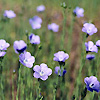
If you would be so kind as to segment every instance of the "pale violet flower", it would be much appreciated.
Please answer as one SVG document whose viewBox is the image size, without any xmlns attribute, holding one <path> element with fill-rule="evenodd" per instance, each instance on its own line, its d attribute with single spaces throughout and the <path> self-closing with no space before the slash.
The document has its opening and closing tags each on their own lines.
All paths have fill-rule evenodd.
<svg viewBox="0 0 100 100">
<path fill-rule="evenodd" d="M 95 44 L 91 41 L 87 41 L 89 42 L 85 42 L 86 51 L 89 52 L 96 52 L 97 54 L 98 50 L 98 49 L 96 45 L 93 45 Z"/>
<path fill-rule="evenodd" d="M 6 53 L 7 52 L 1 51 L 0 52 L 0 57 L 3 57 Z"/>
<path fill-rule="evenodd" d="M 83 17 L 84 17 L 84 9 L 79 7 L 76 7 L 73 11 L 73 12 L 78 18 Z"/>
<path fill-rule="evenodd" d="M 10 10 L 5 10 L 4 15 L 3 13 L 4 17 L 11 18 L 9 19 L 16 17 L 16 13 L 15 15 L 14 11 Z"/>
<path fill-rule="evenodd" d="M 60 66 L 56 66 L 55 69 L 55 74 L 59 75 L 60 76 L 64 76 L 65 75 L 67 71 L 65 69 L 64 70 L 62 66 L 60 69 Z"/>
<path fill-rule="evenodd" d="M 27 46 L 27 44 L 22 40 L 18 40 L 20 41 L 15 41 L 13 47 L 16 53 L 19 54 L 17 53 L 22 53 L 26 50 Z"/>
<path fill-rule="evenodd" d="M 96 43 L 96 46 L 99 47 L 100 47 L 100 41 L 99 39 Z"/>
<path fill-rule="evenodd" d="M 66 53 L 63 52 L 65 51 L 60 51 L 56 53 L 55 52 L 53 60 L 56 61 L 61 62 L 65 62 L 65 59 L 66 61 L 69 57 L 70 56 Z"/>
<path fill-rule="evenodd" d="M 4 40 L 5 39 L 0 39 L 0 51 L 4 50 L 8 50 L 6 49 L 11 45 Z"/>
<path fill-rule="evenodd" d="M 32 33 L 29 35 L 29 37 L 30 43 L 33 44 L 40 44 L 40 37 L 39 36 Z"/>
<path fill-rule="evenodd" d="M 43 5 L 41 5 L 37 7 L 37 12 L 43 12 L 45 10 L 45 6 Z"/>
<path fill-rule="evenodd" d="M 35 71 L 33 75 L 35 78 L 40 78 L 42 80 L 47 80 L 48 79 L 48 75 L 49 77 L 52 73 L 52 70 L 49 68 L 48 67 L 46 64 L 42 63 L 42 65 L 41 63 L 39 67 L 39 65 L 35 65 L 33 69 Z"/>
<path fill-rule="evenodd" d="M 59 30 L 59 25 L 56 24 L 56 23 L 52 23 L 48 25 L 48 29 L 53 31 L 54 32 L 58 32 Z"/>
<path fill-rule="evenodd" d="M 34 29 L 40 29 L 41 27 L 42 19 L 38 16 L 34 16 L 34 17 L 29 19 L 29 22 L 33 30 Z"/>
<path fill-rule="evenodd" d="M 87 77 L 84 79 L 85 85 L 86 83 L 86 87 L 89 91 L 94 92 L 92 91 L 100 92 L 100 83 L 95 76 L 89 76 L 91 77 Z"/>
<path fill-rule="evenodd" d="M 95 55 L 91 54 L 87 54 L 86 57 L 86 59 L 91 60 L 95 58 Z"/>
<path fill-rule="evenodd" d="M 35 57 L 34 56 L 30 56 L 32 55 L 28 52 L 23 52 L 25 53 L 21 53 L 19 56 L 19 61 L 25 66 L 29 68 L 32 68 L 33 64 L 35 61 Z"/>
<path fill-rule="evenodd" d="M 92 35 L 97 32 L 97 29 L 94 24 L 89 23 L 85 23 L 83 26 L 82 31 L 88 34 L 88 35 Z"/>
</svg>

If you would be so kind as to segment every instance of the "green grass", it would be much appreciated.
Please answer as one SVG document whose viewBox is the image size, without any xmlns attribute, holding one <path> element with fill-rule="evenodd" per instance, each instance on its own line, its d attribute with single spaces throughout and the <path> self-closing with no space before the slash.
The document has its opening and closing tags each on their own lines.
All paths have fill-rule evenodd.
<svg viewBox="0 0 100 100">
<path fill-rule="evenodd" d="M 93 62 L 85 61 L 85 49 L 84 45 L 85 39 L 85 33 L 82 33 L 81 29 L 84 22 L 85 21 L 89 22 L 90 21 L 91 21 L 95 24 L 99 31 L 99 20 L 100 12 L 99 14 L 100 4 L 100 0 L 47 0 L 0 0 L 0 19 L 2 19 L 4 11 L 4 10 L 8 10 L 11 9 L 15 11 L 16 15 L 16 17 L 6 22 L 4 22 L 0 20 L 0 39 L 5 39 L 10 45 L 5 56 L 3 60 L 3 74 L 2 72 L 3 83 L 4 93 L 2 94 L 5 98 L 5 100 L 15 100 L 16 95 L 18 86 L 19 86 L 19 96 L 20 100 L 35 100 L 38 83 L 37 79 L 34 78 L 32 74 L 32 70 L 22 65 L 20 71 L 21 69 L 20 75 L 21 75 L 19 84 L 17 82 L 18 78 L 17 80 L 18 55 L 14 52 L 13 45 L 14 41 L 17 40 L 23 40 L 27 43 L 26 29 L 30 33 L 34 33 L 40 36 L 42 49 L 38 52 L 36 59 L 35 66 L 36 64 L 40 65 L 41 63 L 45 63 L 53 70 L 53 74 L 45 81 L 40 81 L 41 92 L 41 96 L 42 94 L 44 98 L 43 100 L 53 100 L 53 91 L 54 87 L 53 85 L 56 80 L 57 77 L 54 72 L 54 68 L 59 65 L 57 62 L 53 61 L 53 54 L 60 50 L 64 50 L 68 53 L 70 57 L 69 58 L 66 62 L 65 67 L 67 69 L 67 73 L 65 76 L 65 83 L 63 93 L 63 100 L 71 100 L 71 98 L 74 94 L 78 96 L 80 99 L 81 91 L 85 87 L 84 78 L 86 77 L 94 74 L 95 73 L 94 68 L 96 71 L 98 80 L 100 81 L 100 76 L 99 72 L 100 68 L 99 69 L 100 63 L 99 58 L 100 50 L 98 54 L 96 54 L 95 65 L 93 65 Z M 41 17 L 43 21 L 41 29 L 34 31 L 31 27 L 29 23 L 29 18 L 31 18 L 36 15 L 37 15 Z M 64 1 L 65 1 L 68 7 L 66 10 L 66 23 L 65 21 L 66 26 L 65 26 L 64 47 L 65 48 L 61 49 L 61 37 L 63 33 L 63 8 L 59 5 Z M 71 20 L 73 19 L 72 13 L 73 9 L 77 6 L 84 8 L 84 18 L 75 18 L 75 21 Z M 59 32 L 55 33 L 51 33 L 47 28 L 48 23 L 49 24 L 53 22 L 57 23 L 60 27 Z M 84 100 L 98 100 L 100 99 L 92 99 L 95 98 L 98 96 L 100 98 L 100 93 L 93 93 L 88 91 L 86 96 Z M 36 11 L 36 7 L 41 4 L 45 4 L 46 10 L 42 13 L 37 13 Z M 90 40 L 94 41 L 94 44 L 99 38 L 100 40 L 100 36 L 98 31 L 98 32 L 86 40 L 86 41 Z M 60 99 L 60 88 L 57 89 L 56 95 L 58 99 L 56 100 L 62 100 Z M 29 46 L 28 51 L 32 53 L 33 52 L 35 48 L 31 46 Z M 16 69 L 16 73 L 14 75 L 13 73 L 13 69 Z M 53 40 L 49 37 L 52 36 L 52 34 L 54 39 Z M 49 51 L 51 45 L 53 50 Z M 13 97 L 14 95 L 14 99 L 12 99 Z M 54 41 L 54 43 L 51 42 Z"/>
</svg>

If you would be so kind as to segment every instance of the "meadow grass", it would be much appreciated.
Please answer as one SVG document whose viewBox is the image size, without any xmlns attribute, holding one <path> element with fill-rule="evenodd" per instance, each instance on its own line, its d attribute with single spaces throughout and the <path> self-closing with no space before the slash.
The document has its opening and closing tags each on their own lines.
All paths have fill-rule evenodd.
<svg viewBox="0 0 100 100">
<path fill-rule="evenodd" d="M 36 100 L 37 96 L 37 92 L 40 92 L 36 89 L 40 86 L 41 90 L 41 95 L 44 97 L 43 100 L 54 100 L 56 94 L 56 100 L 74 100 L 73 96 L 74 94 L 76 98 L 75 100 L 80 100 L 81 96 L 81 93 L 85 87 L 84 78 L 88 76 L 96 75 L 96 76 L 100 82 L 99 70 L 100 62 L 100 50 L 97 55 L 96 53 L 96 58 L 92 61 L 91 62 L 86 60 L 85 41 L 91 40 L 95 42 L 100 38 L 99 31 L 100 30 L 99 25 L 99 18 L 100 0 L 45 0 L 0 0 L 0 39 L 5 39 L 10 45 L 4 58 L 2 64 L 2 75 L 0 75 L 1 80 L 0 85 L 1 83 L 0 89 L 3 91 L 0 91 L 0 100 Z M 39 84 L 37 79 L 33 77 L 33 70 L 26 67 L 21 64 L 19 70 L 18 69 L 18 59 L 19 59 L 17 54 L 15 53 L 13 48 L 13 44 L 15 40 L 23 40 L 28 44 L 29 41 L 27 40 L 26 29 L 28 32 L 28 36 L 31 32 L 40 36 L 41 43 L 40 44 L 35 46 L 29 45 L 28 46 L 27 51 L 31 52 L 31 54 L 35 55 L 36 53 L 36 60 L 34 64 L 34 66 L 38 64 L 39 65 L 42 63 L 46 63 L 52 70 L 53 74 L 45 81 L 40 80 Z M 54 83 L 58 82 L 57 81 L 57 76 L 54 72 L 54 68 L 59 65 L 57 62 L 53 61 L 54 53 L 58 52 L 59 50 L 63 50 L 67 52 L 69 54 L 69 58 L 66 62 L 65 67 L 67 71 L 65 75 L 65 83 L 60 86 L 61 88 L 58 87 L 57 92 L 54 88 Z M 86 33 L 82 33 L 81 29 L 84 22 L 84 21 L 91 22 L 95 24 L 98 29 L 97 33 L 91 36 L 86 39 Z M 36 15 L 37 15 L 41 17 L 43 21 L 41 29 L 35 30 L 32 29 L 29 23 L 29 18 L 31 18 Z M 16 17 L 12 19 L 8 20 L 2 20 L 4 10 L 8 10 L 11 9 L 16 13 Z M 84 17 L 82 18 L 77 18 L 72 14 L 73 10 L 76 6 L 80 6 L 78 7 L 84 8 Z M 88 91 L 87 96 L 83 99 L 86 100 L 99 100 L 100 96 L 100 93 L 92 92 L 94 93 Z M 54 22 L 58 24 L 60 28 L 59 27 L 59 32 L 55 33 L 48 30 L 47 25 L 51 23 Z M 41 4 L 45 5 L 46 9 L 43 13 L 39 13 L 36 11 L 36 7 Z M 64 2 L 66 3 L 67 7 L 64 13 L 63 9 L 60 4 L 63 2 Z M 40 46 L 42 49 L 38 50 Z M 15 73 L 13 73 L 13 70 L 15 70 Z M 0 66 L 1 68 L 1 63 Z"/>
</svg>

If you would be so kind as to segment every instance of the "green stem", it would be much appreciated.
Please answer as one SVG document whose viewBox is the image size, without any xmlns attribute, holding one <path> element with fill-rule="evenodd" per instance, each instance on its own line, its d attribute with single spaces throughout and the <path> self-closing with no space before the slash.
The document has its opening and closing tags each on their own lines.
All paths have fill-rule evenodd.
<svg viewBox="0 0 100 100">
<path fill-rule="evenodd" d="M 12 76 L 12 100 L 14 100 L 14 73 Z"/>
<path fill-rule="evenodd" d="M 0 96 L 1 100 L 4 100 L 4 89 L 3 82 L 3 78 L 2 74 L 3 70 L 2 61 L 0 61 Z"/>
<path fill-rule="evenodd" d="M 36 100 L 40 100 L 42 96 L 41 96 L 40 92 L 41 94 L 40 82 L 39 80 L 41 79 L 38 79 L 38 85 L 37 92 L 37 96 Z"/>
<path fill-rule="evenodd" d="M 61 36 L 61 42 L 60 46 L 62 47 L 59 48 L 64 49 L 64 42 L 66 31 L 66 10 L 67 9 L 63 8 L 63 18 L 64 16 L 63 23 L 63 32 Z"/>
<path fill-rule="evenodd" d="M 48 63 L 52 62 L 53 55 L 55 50 L 55 43 L 54 45 L 55 41 L 55 34 L 51 31 L 49 38 L 50 37 L 49 52 L 49 61 L 48 59 L 49 62 Z"/>
<path fill-rule="evenodd" d="M 19 61 L 19 65 L 18 68 L 19 66 L 18 71 L 18 80 L 17 85 L 18 83 L 17 91 L 16 100 L 19 100 L 19 98 L 20 86 L 21 74 L 20 62 Z"/>
<path fill-rule="evenodd" d="M 68 34 L 68 45 L 67 43 L 68 47 L 67 45 L 68 52 L 70 52 L 72 44 L 72 39 L 71 41 L 72 38 L 73 28 L 75 20 L 75 16 L 73 14 L 71 17 L 71 22 Z"/>
</svg>

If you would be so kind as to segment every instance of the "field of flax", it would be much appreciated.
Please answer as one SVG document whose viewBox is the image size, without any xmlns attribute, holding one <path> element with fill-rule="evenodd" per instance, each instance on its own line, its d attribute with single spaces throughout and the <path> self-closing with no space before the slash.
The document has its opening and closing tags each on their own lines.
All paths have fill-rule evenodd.
<svg viewBox="0 0 100 100">
<path fill-rule="evenodd" d="M 0 100 L 84 100 L 100 100 L 100 82 L 99 84 L 100 78 L 100 72 L 99 74 L 100 66 L 100 49 L 99 51 L 100 45 L 100 29 L 100 11 L 99 13 L 100 5 L 100 0 L 0 0 Z"/>
</svg>

